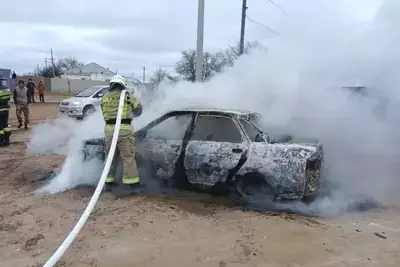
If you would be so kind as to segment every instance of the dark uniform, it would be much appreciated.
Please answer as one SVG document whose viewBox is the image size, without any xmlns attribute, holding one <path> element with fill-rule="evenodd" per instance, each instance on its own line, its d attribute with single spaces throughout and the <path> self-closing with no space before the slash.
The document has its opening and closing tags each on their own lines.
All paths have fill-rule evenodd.
<svg viewBox="0 0 400 267">
<path fill-rule="evenodd" d="M 135 157 L 136 151 L 134 131 L 131 125 L 132 118 L 135 117 L 140 116 L 142 112 L 142 107 L 138 99 L 134 96 L 126 92 L 121 121 L 121 125 L 118 139 L 116 152 L 112 162 L 109 174 L 105 182 L 109 184 L 114 182 L 117 162 L 115 156 L 119 154 L 123 162 L 123 172 L 122 183 L 128 185 L 138 185 L 140 181 Z M 113 90 L 111 85 L 110 91 L 102 98 L 101 107 L 106 124 L 105 129 L 105 151 L 107 155 L 110 149 L 117 116 L 121 92 L 121 90 Z"/>
<path fill-rule="evenodd" d="M 10 139 L 11 133 L 8 127 L 8 123 L 9 113 L 10 107 L 9 102 L 11 98 L 11 92 L 8 86 L 8 82 L 6 79 L 0 78 L 0 146 L 8 146 L 10 143 Z"/>
</svg>

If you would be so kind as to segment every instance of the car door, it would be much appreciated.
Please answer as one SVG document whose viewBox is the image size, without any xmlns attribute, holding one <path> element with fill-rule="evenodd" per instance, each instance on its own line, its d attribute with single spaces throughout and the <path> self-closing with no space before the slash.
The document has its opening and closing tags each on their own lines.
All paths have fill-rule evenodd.
<svg viewBox="0 0 400 267">
<path fill-rule="evenodd" d="M 141 139 L 137 141 L 137 148 L 146 160 L 150 160 L 152 164 L 153 169 L 158 177 L 166 179 L 172 177 L 174 173 L 176 163 L 182 150 L 183 140 L 186 132 L 194 117 L 194 114 L 190 113 L 183 114 L 177 113 L 171 113 L 152 123 L 150 123 L 150 126 L 139 131 L 137 135 Z"/>
<path fill-rule="evenodd" d="M 94 103 L 93 103 L 96 108 L 100 107 L 101 103 L 101 99 L 104 95 L 108 93 L 109 89 L 109 87 L 105 87 L 101 89 L 94 94 L 92 98 L 93 98 Z"/>
<path fill-rule="evenodd" d="M 214 185 L 218 182 L 225 182 L 231 174 L 239 165 L 246 154 L 249 144 L 237 122 L 230 116 L 213 115 L 200 113 L 195 120 L 195 126 L 192 135 L 185 152 L 184 165 L 185 173 L 190 183 L 210 186 Z"/>
</svg>

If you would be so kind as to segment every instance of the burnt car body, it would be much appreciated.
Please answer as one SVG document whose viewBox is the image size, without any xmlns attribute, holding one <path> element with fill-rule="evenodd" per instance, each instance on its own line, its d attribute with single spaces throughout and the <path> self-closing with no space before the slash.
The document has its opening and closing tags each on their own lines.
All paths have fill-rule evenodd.
<svg viewBox="0 0 400 267">
<path fill-rule="evenodd" d="M 253 193 L 249 192 L 246 188 L 268 188 L 267 192 L 277 199 L 284 199 L 297 200 L 314 197 L 318 190 L 323 160 L 323 146 L 318 140 L 308 139 L 297 139 L 292 136 L 287 135 L 277 138 L 260 129 L 257 124 L 261 117 L 258 113 L 243 111 L 199 109 L 189 109 L 169 112 L 145 126 L 136 132 L 136 155 L 140 171 L 141 165 L 146 164 L 146 169 L 150 169 L 153 175 L 162 180 L 179 180 L 195 188 L 208 189 L 223 185 L 234 185 L 238 193 L 243 197 L 251 197 Z M 102 139 L 94 139 L 85 141 L 85 156 L 86 160 L 103 153 Z"/>
</svg>

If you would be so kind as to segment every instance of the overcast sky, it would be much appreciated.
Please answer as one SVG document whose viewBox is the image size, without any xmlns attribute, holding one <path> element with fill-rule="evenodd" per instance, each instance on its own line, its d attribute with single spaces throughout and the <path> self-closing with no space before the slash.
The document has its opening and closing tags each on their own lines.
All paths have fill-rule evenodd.
<svg viewBox="0 0 400 267">
<path fill-rule="evenodd" d="M 14 1 L 2 1 L 2 14 L 0 18 L 0 31 L 3 37 L 0 43 L 0 68 L 10 68 L 21 74 L 33 71 L 37 64 L 43 67 L 46 57 L 50 58 L 50 48 L 52 48 L 56 58 L 72 56 L 86 63 L 95 62 L 123 74 L 141 77 L 141 69 L 144 64 L 150 73 L 158 67 L 172 69 L 182 50 L 196 47 L 197 0 L 115 0 L 111 1 L 99 0 L 36 0 L 16 0 Z M 326 10 L 349 20 L 366 20 L 373 16 L 381 0 L 275 0 L 274 2 L 283 8 L 284 12 L 266 0 L 248 0 L 248 18 L 265 24 L 279 32 L 280 24 L 286 20 L 292 20 L 299 16 L 311 16 L 325 14 Z M 206 0 L 204 47 L 206 51 L 216 51 L 238 42 L 240 29 L 241 0 Z M 247 21 L 246 30 L 246 40 L 257 40 L 266 45 L 271 38 L 280 38 L 263 26 Z M 336 6 L 331 6 L 334 1 Z"/>
</svg>

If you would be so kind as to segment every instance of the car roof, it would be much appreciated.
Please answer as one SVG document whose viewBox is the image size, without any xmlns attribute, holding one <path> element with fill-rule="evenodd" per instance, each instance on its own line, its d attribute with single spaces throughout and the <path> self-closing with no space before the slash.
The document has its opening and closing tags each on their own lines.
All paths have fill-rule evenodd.
<svg viewBox="0 0 400 267">
<path fill-rule="evenodd" d="M 242 116 L 247 116 L 252 115 L 252 116 L 256 115 L 257 116 L 261 116 L 261 114 L 254 112 L 243 110 L 226 109 L 210 108 L 184 108 L 186 109 L 174 110 L 172 111 L 179 112 L 212 112 L 230 114 Z"/>
</svg>

